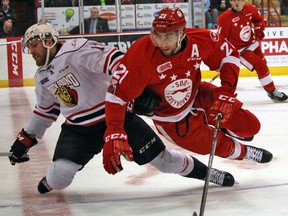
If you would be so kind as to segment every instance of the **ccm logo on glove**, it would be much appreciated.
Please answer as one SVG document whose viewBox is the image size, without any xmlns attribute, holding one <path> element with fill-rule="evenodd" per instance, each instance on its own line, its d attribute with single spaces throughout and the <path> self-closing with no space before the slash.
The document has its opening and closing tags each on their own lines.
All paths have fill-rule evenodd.
<svg viewBox="0 0 288 216">
<path fill-rule="evenodd" d="M 214 123 L 216 117 L 218 113 L 221 113 L 223 118 L 222 117 L 221 123 L 224 123 L 229 122 L 230 118 L 231 119 L 234 109 L 234 106 L 236 102 L 236 94 L 234 95 L 227 92 L 221 92 L 223 93 L 218 92 L 216 94 L 215 92 L 213 103 L 212 103 L 210 112 L 208 116 L 208 121 L 210 124 Z"/>
<path fill-rule="evenodd" d="M 29 161 L 29 156 L 27 153 L 31 147 L 37 144 L 39 142 L 34 138 L 30 137 L 30 136 L 23 128 L 22 130 L 17 136 L 15 141 L 11 147 L 10 152 L 12 153 L 11 156 L 9 156 L 10 163 L 13 165 L 17 164 L 15 163 L 20 163 L 24 162 Z"/>
<path fill-rule="evenodd" d="M 109 140 L 113 140 L 117 139 L 122 140 L 127 140 L 128 139 L 126 134 L 120 133 L 113 133 L 115 134 L 111 134 L 105 137 L 105 142 L 108 142 Z"/>
<path fill-rule="evenodd" d="M 223 101 L 227 101 L 231 103 L 234 103 L 235 101 L 235 97 L 234 96 L 232 97 L 226 95 L 220 94 L 218 98 L 218 99 Z"/>
</svg>

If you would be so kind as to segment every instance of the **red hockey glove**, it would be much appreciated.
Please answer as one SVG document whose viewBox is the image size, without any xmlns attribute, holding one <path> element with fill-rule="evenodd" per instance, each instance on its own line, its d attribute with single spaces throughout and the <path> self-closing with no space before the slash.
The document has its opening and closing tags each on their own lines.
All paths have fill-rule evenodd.
<svg viewBox="0 0 288 216">
<path fill-rule="evenodd" d="M 222 114 L 222 118 L 221 123 L 225 123 L 229 121 L 233 113 L 235 103 L 237 94 L 233 94 L 226 92 L 217 92 L 215 93 L 214 94 L 214 100 L 209 113 L 208 116 L 208 123 L 215 122 L 217 114 L 220 113 Z"/>
<path fill-rule="evenodd" d="M 263 23 L 258 23 L 254 24 L 254 30 L 255 36 L 257 40 L 262 40 L 265 36 L 264 32 L 265 26 Z"/>
<path fill-rule="evenodd" d="M 34 145 L 35 145 L 39 142 L 35 139 L 37 138 L 31 138 L 27 132 L 23 129 L 22 130 L 17 136 L 17 138 L 16 140 L 11 147 L 10 152 L 12 152 L 11 156 L 9 156 L 10 163 L 13 165 L 17 164 L 15 163 L 20 163 L 24 162 L 29 161 L 29 155 L 27 155 L 28 150 Z"/>
<path fill-rule="evenodd" d="M 127 161 L 133 161 L 133 158 L 132 151 L 128 143 L 127 133 L 123 132 L 118 132 L 110 133 L 106 131 L 105 136 L 105 143 L 103 149 L 103 164 L 104 168 L 109 174 L 113 174 L 113 175 L 122 170 L 123 168 L 121 164 L 120 156 L 123 155 Z"/>
</svg>

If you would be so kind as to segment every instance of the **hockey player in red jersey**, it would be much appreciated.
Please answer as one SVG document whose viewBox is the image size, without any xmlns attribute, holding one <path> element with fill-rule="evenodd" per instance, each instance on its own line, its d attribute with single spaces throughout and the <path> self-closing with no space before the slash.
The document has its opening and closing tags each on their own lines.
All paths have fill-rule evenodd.
<svg viewBox="0 0 288 216">
<path fill-rule="evenodd" d="M 37 144 L 37 139 L 41 139 L 47 128 L 56 121 L 60 113 L 66 118 L 62 126 L 53 157 L 53 162 L 49 167 L 45 177 L 39 182 L 38 191 L 43 194 L 53 189 L 60 190 L 69 186 L 73 180 L 75 174 L 80 170 L 97 154 L 101 152 L 104 142 L 103 137 L 106 129 L 104 101 L 111 77 L 123 55 L 119 50 L 99 43 L 82 38 L 68 40 L 62 45 L 59 41 L 59 35 L 57 31 L 52 25 L 43 23 L 33 25 L 27 29 L 22 42 L 23 48 L 31 54 L 39 67 L 35 75 L 35 89 L 37 102 L 26 128 L 21 130 L 11 148 L 9 158 L 12 165 L 30 160 L 27 153 L 30 148 Z M 176 173 L 182 176 L 204 180 L 206 176 L 207 166 L 195 158 L 181 152 L 166 148 L 162 141 L 143 119 L 132 113 L 127 113 L 124 126 L 128 135 L 133 154 L 126 155 L 129 159 L 133 159 L 139 166 L 148 163 L 166 173 Z M 229 173 L 212 168 L 210 181 L 222 186 L 233 186 L 235 178 Z M 109 139 L 126 139 L 128 137 L 114 135 Z M 121 142 L 114 142 L 114 146 L 122 149 Z"/>
<path fill-rule="evenodd" d="M 215 115 L 220 112 L 223 116 L 221 123 L 222 131 L 219 132 L 215 155 L 225 158 L 237 160 L 249 159 L 261 163 L 266 163 L 272 160 L 272 154 L 266 150 L 251 146 L 245 145 L 229 135 L 233 134 L 242 137 L 252 137 L 260 130 L 260 121 L 250 112 L 242 108 L 242 103 L 236 99 L 235 89 L 237 84 L 240 63 L 238 51 L 226 40 L 217 34 L 207 30 L 185 28 L 186 23 L 183 12 L 179 9 L 164 8 L 159 12 L 154 20 L 150 36 L 144 36 L 133 43 L 121 61 L 111 81 L 111 85 L 107 94 L 105 106 L 107 127 L 105 134 L 106 142 L 103 148 L 103 163 L 107 172 L 120 171 L 121 162 L 118 157 L 123 153 L 132 154 L 127 150 L 129 145 L 127 139 L 108 139 L 115 134 L 121 134 L 125 137 L 126 133 L 123 127 L 127 102 L 139 96 L 144 90 L 157 95 L 161 98 L 160 105 L 155 108 L 152 118 L 159 133 L 173 143 L 186 149 L 204 155 L 210 153 L 214 128 L 210 125 L 215 123 Z M 201 60 L 212 70 L 219 70 L 222 86 L 218 87 L 207 82 L 202 82 L 200 68 Z M 117 140 L 123 144 L 115 144 Z"/>
<path fill-rule="evenodd" d="M 240 60 L 243 65 L 251 71 L 255 70 L 257 72 L 258 78 L 261 84 L 266 91 L 269 97 L 275 102 L 280 102 L 287 101 L 288 96 L 284 93 L 277 90 L 275 86 L 271 75 L 265 58 L 261 50 L 259 41 L 261 41 L 264 37 L 264 31 L 266 24 L 266 22 L 263 17 L 255 6 L 251 4 L 245 4 L 245 0 L 230 0 L 232 8 L 221 14 L 218 18 L 218 33 L 223 36 L 234 45 L 240 54 Z"/>
</svg>

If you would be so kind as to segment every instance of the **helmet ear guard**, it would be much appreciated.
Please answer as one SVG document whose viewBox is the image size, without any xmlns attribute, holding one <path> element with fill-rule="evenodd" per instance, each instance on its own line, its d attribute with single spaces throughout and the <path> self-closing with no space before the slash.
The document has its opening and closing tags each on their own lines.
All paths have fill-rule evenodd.
<svg viewBox="0 0 288 216">
<path fill-rule="evenodd" d="M 53 47 L 58 43 L 59 39 L 59 34 L 57 30 L 56 30 L 54 26 L 48 23 L 39 22 L 39 23 L 33 25 L 27 29 L 22 40 L 22 49 L 24 53 L 28 53 L 29 52 L 28 45 L 29 47 L 29 42 L 37 38 L 38 40 L 39 38 L 42 42 L 44 47 L 48 48 L 52 48 Z M 51 46 L 47 46 L 45 43 L 45 40 L 51 40 L 51 38 L 54 42 Z"/>
</svg>

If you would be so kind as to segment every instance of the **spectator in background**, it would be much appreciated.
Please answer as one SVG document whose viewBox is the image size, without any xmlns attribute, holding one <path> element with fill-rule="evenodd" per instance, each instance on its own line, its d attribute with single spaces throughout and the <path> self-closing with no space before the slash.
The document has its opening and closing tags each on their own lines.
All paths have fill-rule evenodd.
<svg viewBox="0 0 288 216">
<path fill-rule="evenodd" d="M 13 29 L 13 24 L 12 20 L 9 19 L 9 20 L 4 21 L 2 28 L 0 30 L 0 35 L 1 39 L 3 37 L 12 37 L 16 36 L 14 28 Z"/>
<path fill-rule="evenodd" d="M 78 0 L 64 0 L 58 1 L 60 0 L 56 1 L 58 0 L 45 0 L 44 3 L 45 7 L 69 7 L 78 6 Z"/>
<path fill-rule="evenodd" d="M 101 33 L 105 32 L 109 32 L 109 30 L 108 21 L 105 19 L 100 17 L 99 14 L 99 9 L 96 7 L 92 7 L 90 11 L 91 14 L 89 19 L 84 19 L 84 33 L 89 34 Z M 79 26 L 75 26 L 71 31 L 70 29 L 69 34 L 78 34 L 80 33 Z"/>
<path fill-rule="evenodd" d="M 11 20 L 12 20 L 14 27 L 16 24 L 17 18 L 17 14 L 15 10 L 14 9 L 10 7 L 10 1 L 8 0 L 4 0 L 0 1 L 2 2 L 2 7 L 0 9 L 0 15 L 1 29 L 5 21 L 10 19 Z"/>
<path fill-rule="evenodd" d="M 210 29 L 216 27 L 217 23 L 217 20 L 218 14 L 216 10 L 211 10 L 211 4 L 210 0 L 205 0 L 204 6 L 205 10 L 205 14 L 206 28 Z"/>
<path fill-rule="evenodd" d="M 99 5 L 103 6 L 108 5 L 115 5 L 115 0 L 83 0 L 83 2 L 84 6 L 95 5 Z"/>
<path fill-rule="evenodd" d="M 77 6 L 78 8 L 78 0 L 71 0 L 72 7 L 73 7 Z"/>
<path fill-rule="evenodd" d="M 121 3 L 122 5 L 133 4 L 133 0 L 121 0 Z"/>
<path fill-rule="evenodd" d="M 177 3 L 188 2 L 186 0 L 162 0 L 162 3 Z"/>
<path fill-rule="evenodd" d="M 134 0 L 134 2 L 133 0 L 134 4 L 148 4 L 159 3 L 163 3 L 162 0 L 157 0 L 153 1 L 149 0 Z"/>
<path fill-rule="evenodd" d="M 288 15 L 288 0 L 280 0 L 281 14 L 282 15 Z"/>
<path fill-rule="evenodd" d="M 205 10 L 206 28 L 216 28 L 217 24 L 217 19 L 220 14 L 225 11 L 232 6 L 231 5 L 229 1 L 230 0 L 205 0 L 205 6 L 204 4 Z"/>
<path fill-rule="evenodd" d="M 210 0 L 211 4 L 211 10 L 216 11 L 215 14 L 217 14 L 217 18 L 218 16 L 219 15 L 231 7 L 230 0 Z"/>
</svg>

